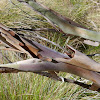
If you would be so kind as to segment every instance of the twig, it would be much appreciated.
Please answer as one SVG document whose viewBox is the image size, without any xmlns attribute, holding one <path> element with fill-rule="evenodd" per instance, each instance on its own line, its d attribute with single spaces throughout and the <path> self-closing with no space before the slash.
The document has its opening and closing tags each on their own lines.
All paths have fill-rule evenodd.
<svg viewBox="0 0 100 100">
<path fill-rule="evenodd" d="M 3 68 L 0 67 L 0 73 L 16 73 L 21 72 L 19 70 L 11 68 L 5 68 L 1 67 Z"/>
<path fill-rule="evenodd" d="M 58 31 L 54 29 L 44 28 L 39 28 L 35 29 L 31 28 L 33 29 L 23 28 L 9 28 L 15 31 L 23 31 L 21 30 L 28 31 L 47 31 L 58 32 Z"/>
<path fill-rule="evenodd" d="M 93 54 L 89 55 L 86 55 L 91 57 L 94 56 L 100 56 L 100 54 Z"/>
<path fill-rule="evenodd" d="M 64 82 L 67 82 L 75 84 L 87 89 L 88 89 L 92 86 L 84 83 L 78 82 L 80 81 L 75 81 L 71 79 L 64 78 L 62 77 L 64 80 Z M 53 77 L 50 73 L 44 72 L 34 72 L 37 74 L 51 78 L 58 81 L 62 81 L 61 77 L 58 76 L 58 78 Z M 99 92 L 100 92 L 100 89 L 96 90 Z"/>
<path fill-rule="evenodd" d="M 25 53 L 19 50 L 14 49 L 12 48 L 0 47 L 0 51 L 1 50 L 13 51 L 23 53 Z"/>
</svg>

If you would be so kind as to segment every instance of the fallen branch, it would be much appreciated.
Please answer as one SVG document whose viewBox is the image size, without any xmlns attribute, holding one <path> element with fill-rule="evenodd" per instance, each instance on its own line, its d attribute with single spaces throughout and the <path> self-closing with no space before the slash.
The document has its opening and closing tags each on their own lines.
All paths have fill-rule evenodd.
<svg viewBox="0 0 100 100">
<path fill-rule="evenodd" d="M 53 77 L 54 78 L 59 79 L 59 78 L 56 73 L 56 72 L 63 71 L 61 72 L 66 72 L 77 75 L 81 77 L 85 78 L 93 82 L 93 85 L 88 89 L 97 90 L 100 88 L 100 73 L 97 72 L 100 72 L 100 63 L 98 63 L 94 61 L 88 57 L 84 54 L 78 51 L 67 45 L 68 49 L 72 51 L 71 55 L 70 53 L 69 55 L 67 51 L 66 50 L 66 54 L 63 54 L 59 52 L 53 50 L 38 43 L 25 38 L 20 36 L 16 33 L 5 26 L 1 24 L 0 25 L 0 40 L 9 45 L 15 49 L 15 48 L 20 51 L 24 52 L 33 57 L 33 59 L 26 60 L 17 62 L 15 63 L 6 64 L 2 64 L 1 63 L 0 68 L 4 69 L 5 68 L 17 70 L 19 73 L 19 71 L 26 72 L 35 72 L 33 73 L 39 72 L 41 75 L 41 72 L 46 71 L 48 71 Z M 9 71 L 8 69 L 8 72 L 14 72 L 13 70 Z M 60 79 L 61 81 L 61 78 Z"/>
<path fill-rule="evenodd" d="M 63 62 L 59 63 L 55 63 L 43 61 L 35 58 L 34 59 L 30 59 L 26 60 L 13 63 L 9 64 L 6 64 L 0 65 L 0 68 L 9 68 L 14 69 L 25 72 L 35 72 L 35 73 L 39 72 L 41 74 L 42 71 L 61 71 L 71 73 L 77 75 L 81 77 L 83 77 L 92 81 L 98 86 L 100 87 L 100 74 L 95 72 L 91 71 L 78 67 L 68 64 L 62 63 Z M 53 78 L 57 78 L 55 79 L 59 80 L 56 75 L 53 75 Z M 50 77 L 49 75 L 48 77 Z"/>
<path fill-rule="evenodd" d="M 88 39 L 100 42 L 100 32 L 97 32 L 89 30 L 84 28 L 80 28 L 80 26 L 72 21 L 68 20 L 59 14 L 48 8 L 43 5 L 42 5 L 37 2 L 33 0 L 34 1 L 30 0 L 17 0 L 20 2 L 24 2 L 27 6 L 31 8 L 40 14 L 44 16 L 43 17 L 50 21 L 52 23 L 57 25 L 63 32 L 67 34 L 71 34 L 75 35 Z"/>
</svg>

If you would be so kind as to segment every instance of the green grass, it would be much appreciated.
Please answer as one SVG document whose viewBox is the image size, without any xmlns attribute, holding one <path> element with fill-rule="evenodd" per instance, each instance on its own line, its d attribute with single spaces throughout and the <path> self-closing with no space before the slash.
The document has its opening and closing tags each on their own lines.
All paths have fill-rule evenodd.
<svg viewBox="0 0 100 100">
<path fill-rule="evenodd" d="M 22 72 L 24 73 L 18 73 L 10 74 L 4 73 L 6 74 L 0 74 L 0 100 L 89 100 L 99 100 L 100 98 L 100 94 L 97 92 L 88 90 L 76 85 L 68 83 L 64 83 L 52 80 L 48 78 L 37 75 L 33 73 L 28 73 Z M 100 13 L 99 8 L 96 3 L 93 2 L 88 0 L 37 0 L 49 7 L 53 9 L 63 15 L 93 30 L 100 31 Z M 14 27 L 35 28 L 42 28 L 47 27 L 52 28 L 52 26 L 46 22 L 46 20 L 35 12 L 25 6 L 22 6 L 22 4 L 20 4 L 15 0 L 11 0 L 18 5 L 14 5 L 7 1 L 9 0 L 1 0 L 0 3 L 0 14 L 0 22 L 10 27 Z M 84 45 L 79 37 L 66 37 L 61 34 L 49 32 L 35 32 L 38 34 L 52 41 L 57 43 L 66 48 L 65 46 L 66 44 L 66 39 L 70 38 L 69 39 L 68 43 L 72 46 L 77 49 L 82 48 L 83 52 L 87 54 L 100 53 L 100 46 L 98 47 L 86 46 L 85 48 L 81 45 Z M 0 57 L 0 63 L 9 63 L 9 62 L 6 58 L 6 57 L 12 62 L 18 61 L 21 60 L 29 58 L 27 56 L 24 59 L 20 53 L 19 53 L 7 51 L 0 51 L 0 52 L 3 56 L 4 57 Z M 84 79 L 80 79 L 78 76 L 72 75 L 68 73 L 60 73 L 58 74 L 67 78 L 76 79 L 80 80 L 86 83 L 89 83 L 90 81 Z M 33 37 L 34 40 L 39 42 L 44 45 L 48 46 L 59 51 L 59 49 L 55 46 L 39 39 L 34 39 Z M 92 58 L 98 62 L 100 62 L 100 58 L 98 57 L 94 57 Z M 30 34 L 32 35 L 34 33 L 25 32 L 26 34 Z M 45 21 L 43 23 L 42 19 L 43 20 Z"/>
</svg>

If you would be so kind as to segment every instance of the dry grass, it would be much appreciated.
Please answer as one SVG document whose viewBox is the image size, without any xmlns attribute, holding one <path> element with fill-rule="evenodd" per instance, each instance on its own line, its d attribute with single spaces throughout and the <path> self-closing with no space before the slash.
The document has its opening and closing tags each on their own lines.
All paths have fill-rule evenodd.
<svg viewBox="0 0 100 100">
<path fill-rule="evenodd" d="M 93 100 L 99 100 L 100 96 L 98 92 L 95 92 L 85 89 L 73 84 L 57 82 L 53 80 L 31 73 L 20 73 L 16 74 L 0 74 L 1 79 L 0 80 L 0 100 L 80 100 L 88 100 L 86 99 Z M 100 7 L 99 5 L 100 3 L 96 3 L 97 1 L 99 2 L 99 0 L 37 0 L 54 10 L 67 17 L 93 30 L 100 31 L 100 19 L 99 21 L 100 13 Z M 0 3 L 0 13 L 0 22 L 10 27 L 15 27 L 20 28 L 18 27 L 31 28 L 44 28 L 48 27 L 52 28 L 52 26 L 42 17 L 35 12 L 26 7 L 19 3 L 15 0 L 11 0 L 18 5 L 16 5 L 10 4 L 12 3 L 7 0 L 1 0 Z M 79 48 L 80 45 L 82 49 L 83 48 L 82 43 L 80 38 L 71 37 L 66 37 L 61 34 L 54 33 L 48 32 L 36 32 L 39 34 L 53 41 L 63 46 L 67 38 L 67 41 L 69 39 L 68 43 L 73 46 L 77 46 L 74 48 Z M 20 60 L 24 60 L 21 54 L 19 53 L 7 51 L 1 51 L 1 56 L 2 54 L 0 61 L 2 63 L 9 63 L 8 58 L 11 62 L 14 62 Z M 100 47 L 95 48 L 91 46 L 88 46 L 84 52 L 87 54 L 98 53 L 100 53 Z M 77 76 L 64 73 L 60 73 L 60 75 L 64 76 L 67 78 L 77 79 L 88 83 L 90 81 L 84 80 L 86 79 L 81 79 Z M 59 49 L 51 44 L 48 45 L 47 42 L 37 40 L 41 43 L 54 49 L 59 50 Z M 99 62 L 100 62 L 100 58 L 96 57 L 97 58 L 92 58 L 95 60 Z M 25 33 L 30 34 L 29 32 L 25 32 Z M 26 57 L 25 59 L 27 59 L 27 55 Z M 6 59 L 7 56 L 8 59 Z"/>
</svg>

